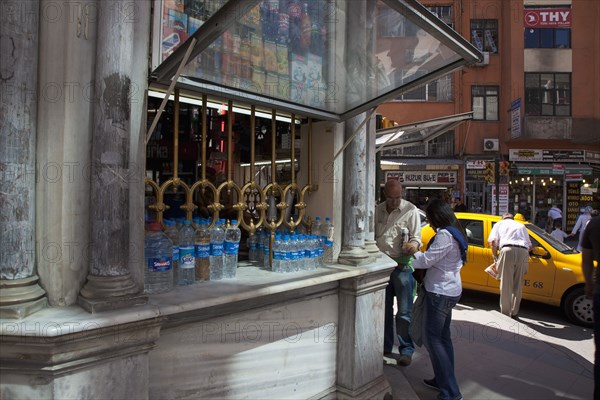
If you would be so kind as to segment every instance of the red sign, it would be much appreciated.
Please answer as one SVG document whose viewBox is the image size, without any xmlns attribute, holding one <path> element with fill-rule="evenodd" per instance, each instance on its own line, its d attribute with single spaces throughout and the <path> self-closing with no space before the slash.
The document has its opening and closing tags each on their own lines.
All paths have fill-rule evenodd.
<svg viewBox="0 0 600 400">
<path fill-rule="evenodd" d="M 524 26 L 528 28 L 571 28 L 571 8 L 544 8 L 528 9 L 530 8 L 524 10 Z"/>
</svg>

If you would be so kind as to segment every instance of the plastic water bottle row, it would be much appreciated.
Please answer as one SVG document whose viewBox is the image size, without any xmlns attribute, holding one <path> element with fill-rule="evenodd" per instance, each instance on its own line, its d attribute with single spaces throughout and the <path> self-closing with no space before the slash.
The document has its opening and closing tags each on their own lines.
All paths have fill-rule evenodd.
<svg viewBox="0 0 600 400">
<path fill-rule="evenodd" d="M 145 288 L 148 293 L 159 293 L 171 290 L 174 284 L 187 285 L 203 280 L 219 280 L 225 278 L 235 278 L 237 269 L 239 245 L 241 233 L 236 220 L 232 220 L 230 225 L 226 225 L 224 220 L 216 221 L 210 229 L 208 219 L 198 219 L 195 224 L 196 228 L 187 220 L 183 221 L 181 228 L 178 231 L 176 222 L 166 219 L 164 233 L 159 223 L 149 224 L 145 239 L 145 260 L 146 264 L 145 283 Z"/>
<path fill-rule="evenodd" d="M 262 228 L 248 238 L 249 261 L 257 263 L 263 267 L 278 272 L 290 272 L 314 269 L 323 266 L 328 259 L 325 255 L 331 251 L 333 243 L 333 227 L 330 218 L 326 218 L 326 222 L 322 224 L 317 216 L 311 225 L 311 235 L 291 233 L 284 230 L 276 230 L 275 235 L 275 241 L 273 247 L 273 260 L 272 269 L 269 265 L 270 237 L 270 231 Z"/>
</svg>

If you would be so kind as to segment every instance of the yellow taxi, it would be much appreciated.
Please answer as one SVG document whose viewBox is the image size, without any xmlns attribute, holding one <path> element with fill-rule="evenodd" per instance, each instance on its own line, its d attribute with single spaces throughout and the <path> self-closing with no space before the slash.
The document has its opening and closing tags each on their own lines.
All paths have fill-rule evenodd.
<svg viewBox="0 0 600 400">
<path fill-rule="evenodd" d="M 579 325 L 588 326 L 593 325 L 592 301 L 584 296 L 584 278 L 581 266 L 581 253 L 567 245 L 556 240 L 542 229 L 520 218 L 518 214 L 515 220 L 524 224 L 528 230 L 533 248 L 530 254 L 528 273 L 524 276 L 523 295 L 524 299 L 560 307 L 568 319 Z M 501 220 L 501 216 L 473 213 L 456 213 L 457 218 L 465 230 L 469 244 L 467 262 L 461 270 L 462 284 L 465 289 L 499 294 L 499 282 L 484 271 L 493 261 L 491 247 L 487 240 L 493 225 Z M 422 228 L 423 251 L 435 231 L 426 223 Z"/>
</svg>

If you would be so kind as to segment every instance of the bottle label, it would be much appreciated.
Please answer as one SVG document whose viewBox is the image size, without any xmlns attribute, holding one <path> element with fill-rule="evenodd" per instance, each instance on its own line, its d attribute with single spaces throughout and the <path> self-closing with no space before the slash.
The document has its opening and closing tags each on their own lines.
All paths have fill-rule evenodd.
<svg viewBox="0 0 600 400">
<path fill-rule="evenodd" d="M 153 258 L 148 258 L 148 271 L 161 272 L 168 271 L 172 269 L 172 258 L 166 257 L 157 257 Z"/>
<path fill-rule="evenodd" d="M 211 244 L 210 245 L 210 255 L 213 256 L 222 256 L 223 254 L 223 247 L 224 249 L 223 243 L 213 243 Z"/>
<path fill-rule="evenodd" d="M 199 258 L 208 258 L 210 255 L 210 244 L 196 244 L 195 248 L 196 250 L 196 257 Z"/>
<path fill-rule="evenodd" d="M 195 250 L 193 245 L 189 245 L 187 246 L 180 246 L 180 259 L 181 261 L 179 267 L 184 269 L 189 268 L 195 268 L 195 260 L 194 253 L 195 255 Z"/>
<path fill-rule="evenodd" d="M 177 246 L 173 246 L 173 254 L 172 258 L 173 262 L 178 262 L 179 260 L 179 247 Z"/>
<path fill-rule="evenodd" d="M 249 245 L 249 249 L 255 250 L 258 249 L 258 244 L 256 243 L 250 243 Z"/>
<path fill-rule="evenodd" d="M 225 254 L 232 255 L 234 255 L 238 254 L 239 247 L 239 243 L 226 241 L 224 245 L 224 250 Z"/>
<path fill-rule="evenodd" d="M 317 258 L 319 254 L 319 250 L 316 249 L 306 250 L 307 256 L 307 257 L 312 258 Z"/>
</svg>

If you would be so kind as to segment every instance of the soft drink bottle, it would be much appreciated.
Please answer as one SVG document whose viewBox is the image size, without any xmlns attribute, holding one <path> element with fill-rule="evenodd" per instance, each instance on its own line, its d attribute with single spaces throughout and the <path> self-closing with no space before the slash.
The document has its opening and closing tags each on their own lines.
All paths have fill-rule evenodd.
<svg viewBox="0 0 600 400">
<path fill-rule="evenodd" d="M 221 225 L 221 221 L 215 221 L 213 227 L 209 229 L 210 235 L 210 247 L 209 266 L 210 270 L 209 275 L 209 280 L 221 280 L 223 277 L 223 253 L 225 233 Z"/>
<path fill-rule="evenodd" d="M 196 229 L 195 236 L 196 276 L 196 280 L 209 280 L 209 267 L 210 263 L 209 259 L 210 255 L 210 235 L 208 227 L 208 221 L 205 219 L 200 219 L 198 228 Z"/>
</svg>

